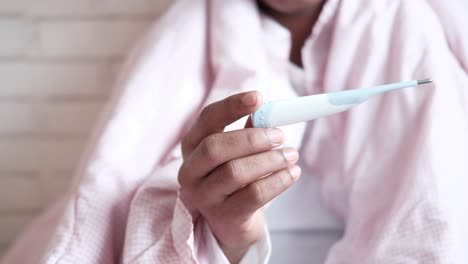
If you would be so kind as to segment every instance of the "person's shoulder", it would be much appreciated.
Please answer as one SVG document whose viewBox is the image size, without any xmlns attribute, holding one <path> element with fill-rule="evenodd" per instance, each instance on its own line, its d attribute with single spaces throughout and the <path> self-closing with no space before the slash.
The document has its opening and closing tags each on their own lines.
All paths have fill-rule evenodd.
<svg viewBox="0 0 468 264">
<path fill-rule="evenodd" d="M 380 32 L 385 31 L 389 34 L 393 42 L 406 46 L 415 44 L 415 48 L 421 48 L 421 46 L 433 42 L 446 43 L 444 30 L 440 22 L 438 17 L 427 0 L 371 0 L 369 1 L 361 1 L 362 3 L 366 2 L 368 5 L 365 9 L 367 10 L 365 15 L 369 18 L 369 26 L 375 32 Z"/>
<path fill-rule="evenodd" d="M 378 27 L 382 29 L 392 28 L 396 29 L 401 28 L 412 30 L 413 29 L 419 29 L 419 32 L 427 29 L 436 30 L 440 30 L 440 24 L 437 16 L 427 0 L 356 0 L 354 1 L 340 1 L 340 7 L 337 12 L 341 22 L 349 22 L 348 26 L 355 26 L 360 23 L 369 27 Z"/>
<path fill-rule="evenodd" d="M 390 22 L 394 30 L 402 30 L 403 33 L 407 32 L 423 34 L 435 34 L 440 33 L 443 31 L 437 15 L 427 1 L 427 0 L 372 0 L 368 2 L 370 6 L 370 11 L 375 22 L 382 20 L 386 20 Z"/>
<path fill-rule="evenodd" d="M 341 5 L 338 11 L 335 33 L 335 40 L 339 40 L 346 45 L 338 44 L 340 48 L 352 47 L 353 54 L 362 54 L 380 61 L 375 65 L 386 65 L 381 67 L 387 69 L 392 65 L 404 65 L 408 72 L 413 71 L 419 67 L 427 54 L 438 53 L 448 54 L 449 50 L 445 33 L 439 18 L 426 0 L 357 0 L 353 1 L 341 1 Z"/>
</svg>

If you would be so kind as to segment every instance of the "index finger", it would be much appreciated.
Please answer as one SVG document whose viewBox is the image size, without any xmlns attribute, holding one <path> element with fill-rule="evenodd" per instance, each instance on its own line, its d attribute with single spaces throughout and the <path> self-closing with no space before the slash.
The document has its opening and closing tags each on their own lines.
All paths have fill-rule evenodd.
<svg viewBox="0 0 468 264">
<path fill-rule="evenodd" d="M 192 128 L 186 136 L 183 145 L 183 151 L 184 155 L 192 152 L 204 138 L 212 134 L 222 132 L 226 126 L 247 115 L 252 113 L 260 107 L 262 103 L 262 95 L 257 91 L 251 91 L 230 96 L 220 101 L 218 101 L 209 105 L 204 108 Z"/>
</svg>

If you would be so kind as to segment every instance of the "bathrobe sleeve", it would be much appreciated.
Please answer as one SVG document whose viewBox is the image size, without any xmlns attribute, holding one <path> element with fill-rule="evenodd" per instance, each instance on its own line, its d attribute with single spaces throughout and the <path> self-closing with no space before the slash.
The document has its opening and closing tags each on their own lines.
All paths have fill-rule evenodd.
<svg viewBox="0 0 468 264">
<path fill-rule="evenodd" d="M 202 217 L 193 218 L 180 199 L 178 193 L 177 174 L 182 162 L 180 155 L 180 144 L 171 155 L 173 159 L 158 167 L 139 189 L 132 200 L 127 221 L 125 240 L 124 263 L 145 263 L 149 262 L 164 263 L 210 263 L 229 264 L 228 260 L 221 249 L 209 226 Z M 267 263 L 271 248 L 268 233 L 265 229 L 266 236 L 251 246 L 239 264 L 254 264 Z"/>
<path fill-rule="evenodd" d="M 322 189 L 327 204 L 338 212 L 346 221 L 346 230 L 342 239 L 332 247 L 326 263 L 465 263 L 468 258 L 468 182 L 468 76 L 465 66 L 468 62 L 464 52 L 465 48 L 457 49 L 448 39 L 442 22 L 426 1 L 382 1 L 385 12 L 364 19 L 376 19 L 375 23 L 365 27 L 356 23 L 362 38 L 352 39 L 345 45 L 354 49 L 355 60 L 347 80 L 352 81 L 368 78 L 386 82 L 416 79 L 433 78 L 435 84 L 422 86 L 391 93 L 371 100 L 349 112 L 316 122 L 316 138 L 309 143 L 309 149 L 315 153 L 314 169 L 321 174 L 323 184 Z M 450 28 L 452 36 L 466 45 L 465 24 L 456 24 L 457 28 Z M 370 44 L 373 48 L 363 49 Z"/>
</svg>

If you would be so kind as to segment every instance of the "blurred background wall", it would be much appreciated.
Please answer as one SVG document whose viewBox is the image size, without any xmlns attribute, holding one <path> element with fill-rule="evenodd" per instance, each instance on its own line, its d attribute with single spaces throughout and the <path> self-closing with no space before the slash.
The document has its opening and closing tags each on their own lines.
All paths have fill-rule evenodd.
<svg viewBox="0 0 468 264">
<path fill-rule="evenodd" d="M 27 224 L 66 189 L 77 161 L 87 137 L 106 98 L 123 57 L 133 43 L 168 5 L 173 0 L 0 0 L 0 257 L 11 242 Z"/>
<path fill-rule="evenodd" d="M 86 139 L 101 107 L 108 97 L 108 92 L 124 55 L 132 44 L 148 27 L 168 5 L 173 0 L 0 0 L 0 257 L 11 242 L 27 224 L 55 199 L 63 193 L 67 186 Z M 458 0 L 467 5 L 468 0 Z"/>
</svg>

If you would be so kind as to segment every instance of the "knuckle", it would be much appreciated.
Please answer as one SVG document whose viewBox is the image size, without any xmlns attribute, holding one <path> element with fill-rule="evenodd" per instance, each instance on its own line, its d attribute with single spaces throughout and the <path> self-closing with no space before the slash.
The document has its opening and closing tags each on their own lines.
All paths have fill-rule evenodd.
<svg viewBox="0 0 468 264">
<path fill-rule="evenodd" d="M 219 151 L 219 147 L 218 140 L 216 135 L 210 135 L 203 140 L 200 146 L 201 147 L 200 151 L 202 156 L 206 159 L 210 161 L 216 162 L 219 158 L 220 153 Z"/>
<path fill-rule="evenodd" d="M 247 190 L 250 197 L 251 202 L 259 206 L 263 205 L 265 203 L 266 191 L 262 184 L 252 183 L 254 184 L 250 184 Z"/>
<path fill-rule="evenodd" d="M 178 173 L 178 177 L 177 178 L 180 186 L 184 186 L 188 185 L 188 174 L 186 173 L 187 171 L 187 166 L 185 162 L 181 165 L 181 166 Z"/>
<path fill-rule="evenodd" d="M 278 177 L 278 183 L 280 187 L 281 190 L 287 189 L 288 187 L 292 185 L 293 181 L 292 176 L 291 176 L 289 171 L 286 169 L 279 173 Z"/>
<path fill-rule="evenodd" d="M 184 157 L 188 155 L 189 149 L 190 148 L 194 146 L 190 143 L 190 142 L 188 138 L 188 136 L 186 136 L 182 139 L 181 144 L 181 149 Z"/>
<path fill-rule="evenodd" d="M 247 134 L 246 136 L 248 144 L 253 148 L 256 149 L 262 146 L 262 135 L 256 130 L 250 130 Z"/>
<path fill-rule="evenodd" d="M 201 112 L 199 116 L 199 121 L 202 125 L 209 121 L 211 118 L 213 110 L 213 106 L 211 105 L 207 105 L 209 106 L 204 107 Z"/>
<path fill-rule="evenodd" d="M 223 165 L 223 172 L 225 177 L 226 175 L 229 179 L 229 181 L 237 185 L 241 183 L 242 183 L 243 168 L 241 163 L 237 161 L 229 161 Z"/>
<path fill-rule="evenodd" d="M 241 145 L 245 144 L 243 141 L 241 136 L 236 133 L 229 133 L 227 137 L 225 139 L 225 144 L 227 148 L 230 148 L 237 145 Z"/>
<path fill-rule="evenodd" d="M 282 154 L 280 151 L 274 150 L 275 151 L 270 151 L 266 153 L 265 154 L 264 158 L 266 163 L 273 164 L 283 164 L 285 159 L 284 159 Z"/>
<path fill-rule="evenodd" d="M 225 97 L 224 103 L 227 109 L 233 114 L 237 114 L 240 112 L 239 109 L 239 100 L 238 95 L 233 95 L 226 98 Z"/>
<path fill-rule="evenodd" d="M 262 170 L 263 167 L 263 170 L 265 166 L 269 166 L 269 164 L 266 164 L 264 159 L 263 158 L 264 155 L 260 155 L 262 156 L 257 156 L 248 158 L 243 164 L 245 170 L 251 171 Z"/>
</svg>

